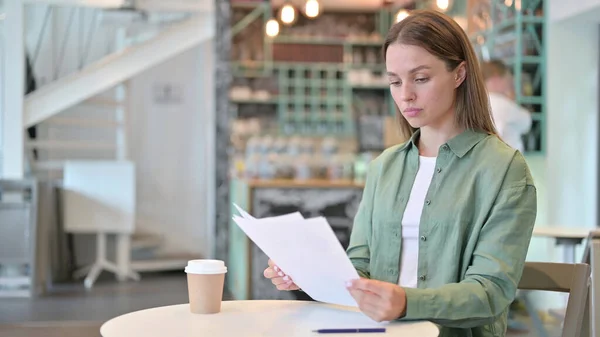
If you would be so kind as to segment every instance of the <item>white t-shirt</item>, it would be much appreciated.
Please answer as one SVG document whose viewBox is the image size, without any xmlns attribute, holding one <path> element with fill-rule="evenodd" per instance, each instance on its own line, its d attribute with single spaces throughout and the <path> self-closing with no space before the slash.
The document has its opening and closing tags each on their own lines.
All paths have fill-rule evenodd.
<svg viewBox="0 0 600 337">
<path fill-rule="evenodd" d="M 507 97 L 503 95 L 495 93 L 489 93 L 491 110 L 495 125 L 500 137 L 510 146 L 522 152 L 524 151 L 524 145 L 521 136 L 526 133 L 531 129 L 532 122 L 531 115 L 528 111 Z"/>
<path fill-rule="evenodd" d="M 427 157 L 419 156 L 419 166 L 415 181 L 412 188 L 402 220 L 402 248 L 400 266 L 399 285 L 404 287 L 413 288 L 417 288 L 418 261 L 419 243 L 419 228 L 420 220 L 427 192 L 429 188 L 435 169 L 436 161 L 436 157 Z"/>
</svg>

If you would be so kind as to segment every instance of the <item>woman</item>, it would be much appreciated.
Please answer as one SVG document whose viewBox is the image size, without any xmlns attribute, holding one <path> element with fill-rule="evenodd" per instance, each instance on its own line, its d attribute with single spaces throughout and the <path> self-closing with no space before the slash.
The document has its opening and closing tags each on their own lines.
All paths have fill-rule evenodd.
<svg viewBox="0 0 600 337">
<path fill-rule="evenodd" d="M 388 149 L 370 163 L 364 194 L 356 216 L 347 254 L 362 278 L 351 282 L 348 288 L 363 312 L 376 321 L 400 319 L 413 320 L 429 320 L 440 325 L 442 337 L 505 336 L 508 305 L 513 301 L 521 275 L 536 216 L 536 190 L 526 163 L 522 155 L 498 138 L 491 118 L 487 94 L 476 57 L 465 33 L 453 20 L 442 14 L 427 10 L 416 12 L 390 29 L 383 48 L 391 93 L 399 110 L 398 119 L 401 127 L 411 138 L 406 142 Z M 281 290 L 294 290 L 298 287 L 271 260 L 264 274 Z"/>
<path fill-rule="evenodd" d="M 515 100 L 514 79 L 508 67 L 501 60 L 491 60 L 481 64 L 481 68 L 484 80 L 489 96 L 491 111 L 499 136 L 509 145 L 518 150 L 523 152 L 525 148 L 522 137 L 531 130 L 532 122 L 531 113 L 518 104 Z"/>
</svg>

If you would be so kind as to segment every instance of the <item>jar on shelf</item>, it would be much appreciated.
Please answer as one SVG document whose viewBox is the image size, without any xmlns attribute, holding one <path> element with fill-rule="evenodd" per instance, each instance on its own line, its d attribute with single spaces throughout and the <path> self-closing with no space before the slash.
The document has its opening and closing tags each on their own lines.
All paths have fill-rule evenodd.
<svg viewBox="0 0 600 337">
<path fill-rule="evenodd" d="M 258 177 L 261 179 L 269 180 L 274 178 L 276 169 L 275 164 L 276 158 L 272 155 L 261 155 L 258 166 Z"/>
<path fill-rule="evenodd" d="M 253 136 L 254 137 L 250 137 L 246 143 L 245 152 L 247 158 L 260 152 L 259 145 L 259 140 L 257 137 Z"/>
<path fill-rule="evenodd" d="M 306 180 L 312 178 L 310 160 L 310 156 L 306 154 L 299 155 L 294 161 L 294 179 L 299 180 Z"/>
<path fill-rule="evenodd" d="M 322 142 L 321 145 L 321 151 L 322 155 L 326 158 L 329 158 L 334 156 L 338 153 L 339 149 L 339 145 L 337 140 L 333 137 L 325 137 Z"/>
<path fill-rule="evenodd" d="M 301 140 L 298 136 L 294 136 L 289 139 L 287 146 L 287 154 L 292 158 L 294 158 L 300 155 L 301 155 Z"/>
<path fill-rule="evenodd" d="M 327 176 L 329 180 L 340 180 L 344 178 L 344 168 L 343 157 L 339 155 L 332 155 L 327 162 Z"/>
<path fill-rule="evenodd" d="M 277 137 L 274 142 L 273 145 L 273 150 L 275 153 L 282 154 L 287 154 L 288 146 L 288 142 L 286 138 L 284 137 Z"/>
<path fill-rule="evenodd" d="M 287 154 L 283 153 L 284 154 L 278 154 L 275 165 L 276 169 L 275 178 L 278 179 L 293 179 L 295 174 L 294 173 L 293 159 Z"/>
<path fill-rule="evenodd" d="M 342 156 L 342 160 L 343 170 L 342 179 L 346 180 L 350 180 L 354 179 L 354 164 L 356 160 L 355 155 L 351 153 L 348 153 Z"/>
<path fill-rule="evenodd" d="M 260 155 L 256 154 L 252 154 L 254 155 L 248 156 L 246 157 L 244 167 L 244 178 L 249 179 L 255 179 L 259 177 L 259 173 Z"/>
</svg>

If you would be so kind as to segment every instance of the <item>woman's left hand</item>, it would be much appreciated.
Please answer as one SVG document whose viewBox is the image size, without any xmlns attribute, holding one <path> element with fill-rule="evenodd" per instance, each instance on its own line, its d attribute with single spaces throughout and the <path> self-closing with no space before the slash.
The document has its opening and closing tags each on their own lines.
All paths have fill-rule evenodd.
<svg viewBox="0 0 600 337">
<path fill-rule="evenodd" d="M 406 312 L 406 294 L 403 288 L 395 284 L 363 278 L 349 282 L 347 288 L 357 303 L 361 311 L 374 320 L 378 322 L 385 321 L 390 321 L 404 316 Z"/>
</svg>

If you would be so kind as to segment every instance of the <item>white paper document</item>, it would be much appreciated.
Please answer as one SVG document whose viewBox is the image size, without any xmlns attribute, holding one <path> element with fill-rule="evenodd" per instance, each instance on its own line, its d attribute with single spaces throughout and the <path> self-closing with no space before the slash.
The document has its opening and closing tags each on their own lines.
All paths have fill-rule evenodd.
<svg viewBox="0 0 600 337">
<path fill-rule="evenodd" d="M 233 220 L 257 246 L 287 274 L 291 277 L 295 284 L 316 301 L 334 304 L 357 307 L 356 303 L 346 288 L 346 282 L 355 279 L 359 279 L 359 275 L 347 256 L 341 244 L 325 218 L 321 217 L 309 219 L 304 219 L 299 212 L 270 218 L 256 219 L 235 204 L 242 217 L 234 216 Z"/>
</svg>

